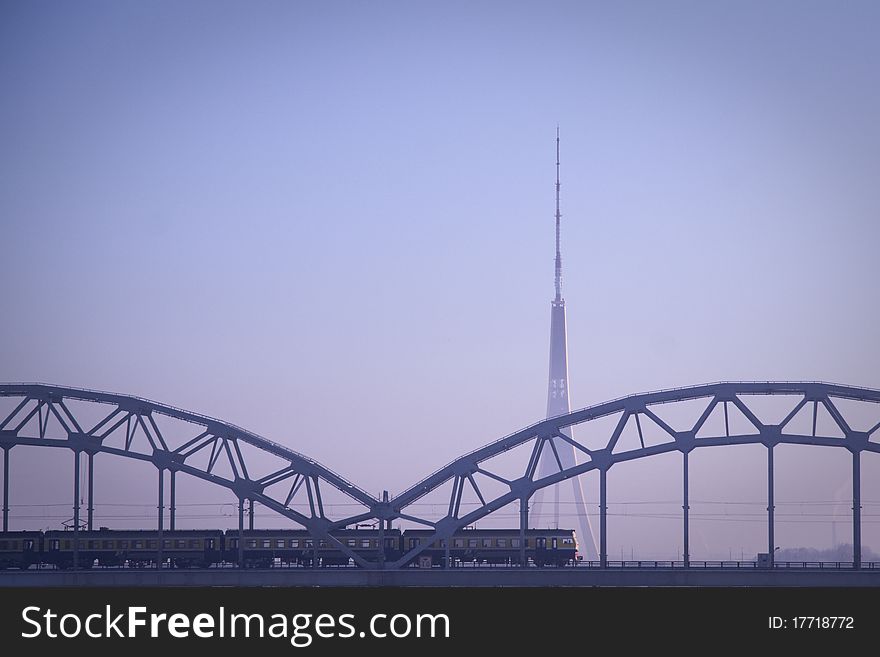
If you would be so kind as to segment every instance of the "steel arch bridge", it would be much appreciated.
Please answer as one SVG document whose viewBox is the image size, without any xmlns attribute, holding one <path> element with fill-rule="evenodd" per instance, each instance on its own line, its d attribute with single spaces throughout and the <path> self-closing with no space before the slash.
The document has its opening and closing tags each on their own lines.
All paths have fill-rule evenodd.
<svg viewBox="0 0 880 657">
<path fill-rule="evenodd" d="M 861 453 L 880 452 L 880 421 L 866 431 L 854 430 L 836 399 L 880 404 L 880 390 L 817 382 L 722 382 L 627 396 L 537 423 L 462 456 L 392 498 L 377 499 L 347 479 L 306 456 L 226 422 L 137 397 L 43 384 L 0 384 L 0 397 L 13 398 L 14 409 L 0 421 L 0 447 L 4 452 L 3 531 L 9 531 L 9 455 L 16 445 L 68 449 L 74 453 L 73 532 L 80 528 L 80 456 L 88 457 L 87 528 L 92 528 L 94 506 L 93 483 L 93 456 L 102 453 L 154 464 L 159 480 L 158 531 L 165 530 L 164 476 L 170 476 L 169 529 L 175 529 L 175 477 L 182 473 L 230 490 L 239 500 L 239 533 L 244 531 L 244 505 L 258 502 L 345 553 L 360 567 L 402 569 L 434 542 L 449 538 L 457 531 L 510 504 L 519 503 L 521 540 L 528 525 L 528 503 L 535 491 L 596 470 L 599 475 L 599 559 L 602 567 L 607 566 L 607 476 L 615 464 L 677 451 L 682 457 L 682 505 L 684 565 L 689 564 L 689 454 L 695 449 L 731 445 L 762 444 L 767 450 L 767 518 L 769 555 L 772 564 L 774 549 L 774 448 L 781 444 L 825 446 L 847 450 L 852 456 L 853 567 L 861 566 Z M 406 520 L 433 529 L 433 534 L 392 563 L 369 562 L 333 536 L 332 531 L 372 519 L 377 521 L 381 533 L 389 529 L 393 520 Z M 675 429 L 657 414 L 657 405 L 686 402 L 703 399 L 707 404 L 697 420 L 685 429 Z M 796 401 L 780 423 L 763 423 L 750 405 L 758 395 L 784 395 Z M 417 501 L 451 483 L 446 516 L 432 521 L 410 510 Z M 346 517 L 329 517 L 320 492 L 330 486 L 363 506 L 364 512 Z M 614 421 L 598 449 L 561 431 L 611 416 Z M 260 477 L 249 475 L 244 446 L 266 452 L 283 465 Z M 493 467 L 492 459 L 521 446 L 517 477 L 503 476 Z M 558 440 L 571 444 L 582 462 L 565 469 L 555 447 Z M 559 471 L 539 478 L 537 468 L 542 453 L 552 454 Z M 181 422 L 191 430 L 180 434 L 159 427 L 161 415 Z M 812 431 L 794 432 L 791 421 L 802 412 L 812 418 Z M 746 421 L 746 431 L 730 431 L 729 412 L 737 411 Z M 461 506 L 464 490 L 470 489 L 481 503 L 466 513 Z M 295 510 L 290 503 L 303 488 L 308 501 L 308 513 Z M 638 446 L 629 448 L 619 441 L 627 426 L 638 435 Z M 816 430 L 819 409 L 832 419 L 832 430 Z M 646 442 L 643 427 L 648 423 L 659 429 L 662 439 Z M 84 422 L 81 404 L 100 411 L 98 422 Z M 714 414 L 723 415 L 723 431 L 709 431 L 707 421 Z M 491 496 L 480 483 L 491 479 L 502 492 Z M 50 420 L 63 429 L 58 436 L 49 431 Z M 218 474 L 217 462 L 225 462 L 227 475 Z M 520 541 L 520 559 L 525 564 L 525 540 Z M 195 455 L 208 455 L 204 465 L 197 465 Z"/>
</svg>

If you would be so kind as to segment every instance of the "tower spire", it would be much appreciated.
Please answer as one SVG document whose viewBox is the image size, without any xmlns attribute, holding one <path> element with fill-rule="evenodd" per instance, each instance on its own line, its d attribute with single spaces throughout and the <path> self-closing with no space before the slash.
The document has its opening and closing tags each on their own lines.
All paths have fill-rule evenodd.
<svg viewBox="0 0 880 657">
<path fill-rule="evenodd" d="M 560 237 L 561 216 L 560 207 L 560 148 L 559 127 L 557 124 L 556 135 L 556 172 L 555 195 L 556 204 L 555 223 L 556 248 L 555 265 L 555 301 L 559 303 L 562 299 L 561 293 L 562 273 L 562 267 Z"/>
<path fill-rule="evenodd" d="M 555 299 L 551 303 L 549 378 L 547 405 L 547 418 L 557 417 L 571 412 L 568 378 L 566 309 L 561 290 L 560 208 L 559 149 L 559 129 L 557 125 L 556 148 L 556 215 Z M 560 435 L 551 438 L 552 450 L 543 450 L 539 458 L 538 471 L 541 478 L 550 476 L 562 470 L 573 468 L 577 463 L 577 457 L 572 442 L 572 427 L 560 429 Z M 587 560 L 593 560 L 599 556 L 579 477 L 572 477 L 570 498 L 577 520 L 577 534 L 580 550 Z M 549 519 L 546 510 L 542 516 L 544 488 L 534 493 L 531 515 L 533 526 L 541 526 Z M 552 523 L 556 528 L 560 527 L 560 493 L 564 494 L 561 481 L 553 487 Z"/>
</svg>

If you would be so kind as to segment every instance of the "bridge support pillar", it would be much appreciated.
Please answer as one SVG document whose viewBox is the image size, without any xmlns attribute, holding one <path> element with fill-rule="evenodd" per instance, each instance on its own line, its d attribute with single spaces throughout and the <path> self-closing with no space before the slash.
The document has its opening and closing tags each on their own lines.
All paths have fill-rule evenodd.
<svg viewBox="0 0 880 657">
<path fill-rule="evenodd" d="M 385 524 L 380 518 L 379 524 L 378 545 L 379 551 L 378 556 L 377 567 L 380 571 L 385 569 Z M 386 493 L 386 499 L 387 497 L 387 490 Z"/>
<path fill-rule="evenodd" d="M 243 535 L 244 529 L 244 499 L 239 497 L 239 516 L 238 539 L 238 560 L 239 568 L 244 568 L 244 539 Z"/>
<path fill-rule="evenodd" d="M 855 569 L 861 568 L 861 555 L 862 551 L 861 530 L 861 507 L 860 472 L 860 451 L 853 451 L 852 474 L 853 496 L 853 565 Z"/>
<path fill-rule="evenodd" d="M 529 500 L 527 496 L 520 499 L 520 564 L 523 568 L 527 567 L 526 544 L 526 531 L 528 527 L 528 506 Z"/>
<path fill-rule="evenodd" d="M 772 569 L 775 559 L 775 539 L 774 532 L 775 528 L 774 513 L 775 508 L 774 501 L 774 458 L 773 445 L 768 446 L 768 473 L 767 477 L 768 485 L 768 491 L 767 495 L 768 501 L 767 509 L 768 513 L 768 542 L 769 564 Z"/>
<path fill-rule="evenodd" d="M 254 528 L 254 502 L 253 498 L 248 500 L 248 508 L 249 506 L 248 515 L 248 529 L 253 532 Z"/>
<path fill-rule="evenodd" d="M 158 484 L 158 523 L 157 568 L 162 569 L 164 562 L 164 551 L 163 553 L 164 544 L 164 469 L 159 467 Z"/>
<path fill-rule="evenodd" d="M 3 532 L 8 532 L 8 519 L 9 505 L 8 501 L 9 491 L 9 448 L 3 448 L 3 475 L 4 479 L 3 496 Z"/>
<path fill-rule="evenodd" d="M 175 531 L 176 521 L 176 471 L 172 469 L 169 473 L 170 477 L 170 495 L 169 518 L 169 528 L 171 532 Z"/>
<path fill-rule="evenodd" d="M 93 531 L 94 507 L 94 478 L 93 474 L 94 460 L 94 454 L 90 453 L 88 455 L 88 470 L 87 513 L 87 531 Z"/>
<path fill-rule="evenodd" d="M 599 558 L 601 567 L 606 569 L 608 560 L 607 547 L 607 468 L 600 468 L 600 502 L 599 506 L 600 514 L 600 541 Z"/>
<path fill-rule="evenodd" d="M 74 544 L 73 563 L 73 568 L 77 569 L 79 565 L 79 538 L 78 540 L 79 528 L 80 498 L 80 452 L 74 449 L 74 494 L 73 517 L 73 540 Z"/>
<path fill-rule="evenodd" d="M 686 450 L 682 452 L 683 460 L 683 502 L 682 506 L 683 512 L 683 564 L 686 569 L 690 564 L 689 539 L 689 454 Z"/>
</svg>

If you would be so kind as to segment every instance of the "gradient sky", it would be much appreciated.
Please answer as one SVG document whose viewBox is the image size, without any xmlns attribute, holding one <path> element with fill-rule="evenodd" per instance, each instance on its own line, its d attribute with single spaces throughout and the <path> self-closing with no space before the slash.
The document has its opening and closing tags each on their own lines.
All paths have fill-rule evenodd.
<svg viewBox="0 0 880 657">
<path fill-rule="evenodd" d="M 879 388 L 877 257 L 880 234 L 880 5 L 869 1 L 665 2 L 114 2 L 3 2 L 0 6 L 0 292 L 0 380 L 48 382 L 138 395 L 228 420 L 314 457 L 378 495 L 384 487 L 395 493 L 458 455 L 541 418 L 545 406 L 553 250 L 554 135 L 561 126 L 564 295 L 567 300 L 572 403 L 579 408 L 633 392 L 720 380 L 821 380 Z M 792 500 L 808 497 L 793 475 Z"/>
</svg>

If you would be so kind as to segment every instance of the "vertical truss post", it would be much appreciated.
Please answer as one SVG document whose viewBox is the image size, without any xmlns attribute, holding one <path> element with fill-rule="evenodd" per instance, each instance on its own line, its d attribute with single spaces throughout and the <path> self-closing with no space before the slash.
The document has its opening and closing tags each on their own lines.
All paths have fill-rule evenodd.
<svg viewBox="0 0 880 657">
<path fill-rule="evenodd" d="M 158 545 L 157 568 L 162 569 L 164 562 L 164 554 L 163 550 L 164 546 L 164 468 L 159 468 L 158 477 L 158 516 L 157 520 L 158 524 Z"/>
<path fill-rule="evenodd" d="M 244 568 L 244 499 L 239 496 L 239 517 L 238 540 L 238 556 L 239 568 Z"/>
<path fill-rule="evenodd" d="M 767 479 L 768 483 L 768 491 L 767 495 L 768 501 L 767 512 L 768 510 L 768 541 L 769 563 L 772 569 L 775 560 L 774 513 L 775 508 L 774 501 L 774 463 L 773 446 L 769 446 L 767 463 L 768 471 Z"/>
<path fill-rule="evenodd" d="M 520 566 L 524 568 L 527 566 L 526 547 L 526 532 L 528 525 L 528 497 L 523 496 L 520 500 L 520 525 L 519 529 L 520 539 Z"/>
<path fill-rule="evenodd" d="M 9 506 L 8 502 L 9 488 L 9 448 L 4 447 L 3 452 L 4 487 L 3 490 L 3 531 L 8 532 L 8 522 Z"/>
<path fill-rule="evenodd" d="M 74 498 L 73 513 L 74 535 L 73 539 L 74 543 L 73 568 L 77 569 L 79 565 L 79 523 L 80 501 L 80 452 L 74 449 Z"/>
<path fill-rule="evenodd" d="M 853 497 L 853 567 L 857 569 L 861 568 L 862 541 L 861 538 L 861 507 L 860 472 L 860 451 L 857 450 L 853 452 L 852 473 Z"/>
<path fill-rule="evenodd" d="M 378 567 L 380 570 L 384 570 L 385 566 L 385 521 L 381 518 L 379 518 L 379 535 L 378 540 L 379 544 Z M 384 504 L 388 504 L 389 498 L 388 491 L 384 489 L 382 500 Z"/>
<path fill-rule="evenodd" d="M 690 564 L 689 539 L 689 453 L 683 450 L 683 502 L 682 506 L 683 512 L 683 564 L 686 569 Z"/>
<path fill-rule="evenodd" d="M 87 531 L 93 531 L 94 506 L 94 479 L 93 475 L 94 459 L 94 454 L 90 452 L 88 455 L 88 470 L 87 513 Z"/>
<path fill-rule="evenodd" d="M 176 470 L 172 469 L 169 471 L 170 475 L 170 487 L 169 528 L 171 532 L 175 531 L 176 525 Z"/>
<path fill-rule="evenodd" d="M 607 468 L 603 467 L 600 470 L 600 552 L 599 557 L 600 563 L 600 567 L 607 568 Z"/>
<path fill-rule="evenodd" d="M 252 497 L 248 501 L 249 505 L 248 518 L 248 528 L 250 531 L 254 531 L 254 501 Z"/>
</svg>

